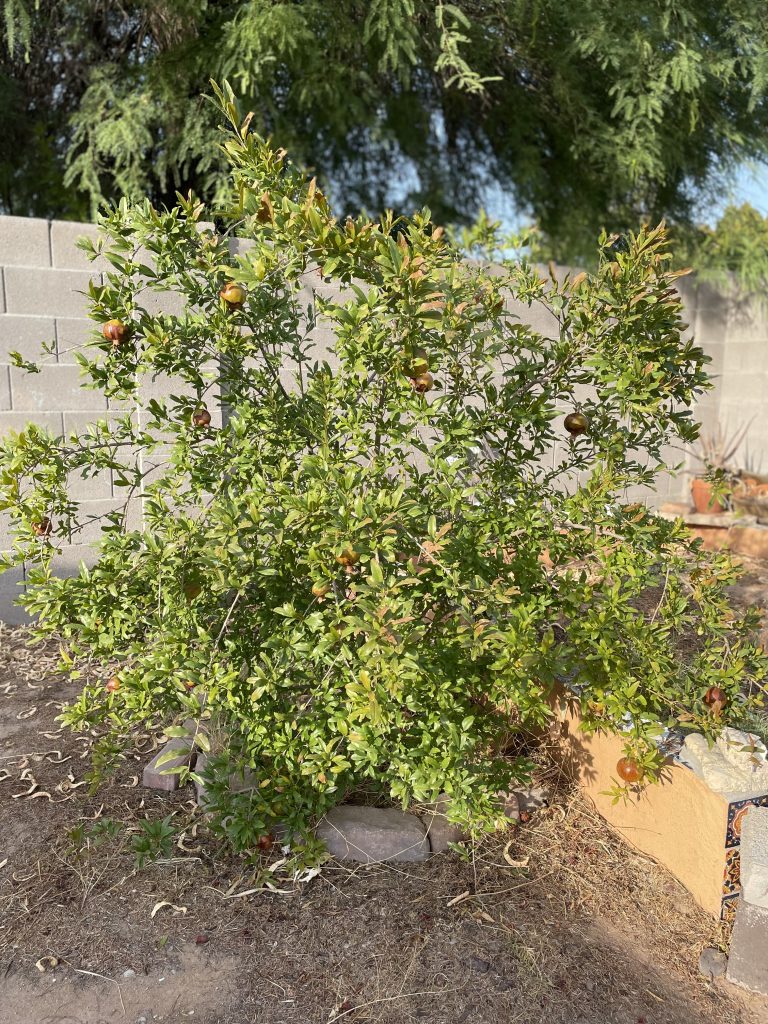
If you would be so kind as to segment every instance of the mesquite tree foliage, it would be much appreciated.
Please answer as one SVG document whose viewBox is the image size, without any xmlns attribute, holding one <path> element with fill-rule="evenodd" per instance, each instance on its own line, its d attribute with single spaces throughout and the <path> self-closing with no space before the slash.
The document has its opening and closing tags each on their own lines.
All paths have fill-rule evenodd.
<svg viewBox="0 0 768 1024">
<path fill-rule="evenodd" d="M 215 115 L 199 98 L 210 76 L 229 79 L 261 134 L 269 134 L 334 185 L 331 197 L 339 212 L 395 205 L 409 212 L 426 201 L 441 223 L 472 221 L 487 182 L 503 190 L 542 225 L 553 257 L 576 263 L 593 254 L 592 241 L 601 223 L 616 231 L 636 227 L 641 218 L 685 220 L 723 175 L 747 159 L 764 160 L 768 147 L 768 31 L 763 0 L 662 0 L 637 4 L 632 0 L 457 0 L 451 3 L 426 0 L 150 0 L 4 0 L 0 19 L 0 131 L 6 144 L 0 156 L 0 209 L 10 213 L 83 218 L 104 199 L 114 202 L 124 194 L 173 204 L 174 189 L 192 189 L 208 203 L 226 188 L 227 166 L 215 150 Z"/>
<path fill-rule="evenodd" d="M 279 820 L 298 830 L 361 785 L 406 804 L 450 794 L 452 816 L 478 829 L 498 819 L 494 794 L 527 769 L 514 752 L 516 736 L 550 721 L 560 680 L 574 680 L 586 727 L 624 730 L 629 754 L 650 779 L 661 762 L 653 740 L 670 724 L 714 733 L 734 708 L 759 700 L 766 660 L 751 638 L 752 619 L 731 612 L 723 589 L 735 576 L 726 556 L 703 552 L 678 523 L 664 521 L 623 495 L 633 485 L 654 483 L 668 444 L 696 438 L 690 402 L 708 383 L 703 352 L 685 338 L 662 228 L 645 230 L 619 246 L 602 239 L 598 272 L 558 278 L 526 262 L 466 260 L 424 210 L 409 220 L 334 219 L 318 187 L 238 117 L 232 92 L 216 90 L 227 124 L 221 145 L 231 166 L 232 185 L 227 208 L 210 212 L 191 194 L 169 210 L 124 201 L 101 220 L 105 283 L 92 286 L 93 336 L 78 354 L 86 381 L 124 409 L 65 439 L 32 425 L 0 448 L 0 494 L 17 532 L 9 564 L 27 562 L 27 609 L 39 617 L 36 634 L 61 638 L 64 666 L 91 664 L 81 695 L 65 713 L 69 725 L 107 728 L 114 747 L 138 723 L 161 723 L 175 736 L 191 716 L 208 759 L 212 806 L 232 842 L 244 846 Z M 126 500 L 102 521 L 99 561 L 70 579 L 50 572 L 57 546 L 77 538 L 86 513 L 68 493 L 68 480 L 110 469 Z M 508 298 L 554 315 L 554 339 L 538 333 L 509 309 Z M 172 290 L 184 299 L 181 313 L 158 313 L 152 290 Z M 305 309 L 299 293 L 319 277 L 338 286 Z M 332 350 L 320 355 L 312 338 L 317 323 L 332 327 Z M 248 768 L 257 783 L 245 792 L 230 793 L 227 779 Z M 156 376 L 172 379 L 169 397 L 151 397 Z M 143 492 L 145 524 L 137 530 L 133 509 Z M 704 700 L 710 686 L 726 694 L 715 709 Z M 233 235 L 250 243 L 230 254 Z"/>
</svg>

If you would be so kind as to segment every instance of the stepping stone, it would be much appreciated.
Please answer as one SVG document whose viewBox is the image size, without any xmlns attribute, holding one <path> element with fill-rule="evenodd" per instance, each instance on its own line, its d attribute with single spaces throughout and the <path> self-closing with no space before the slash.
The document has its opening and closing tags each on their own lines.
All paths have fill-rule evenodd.
<svg viewBox="0 0 768 1024">
<path fill-rule="evenodd" d="M 386 809 L 352 805 L 341 805 L 330 810 L 317 826 L 316 835 L 322 840 L 333 857 L 371 863 L 393 860 L 411 862 L 426 861 L 430 855 L 430 846 L 424 826 L 416 816 L 396 809 Z"/>
</svg>

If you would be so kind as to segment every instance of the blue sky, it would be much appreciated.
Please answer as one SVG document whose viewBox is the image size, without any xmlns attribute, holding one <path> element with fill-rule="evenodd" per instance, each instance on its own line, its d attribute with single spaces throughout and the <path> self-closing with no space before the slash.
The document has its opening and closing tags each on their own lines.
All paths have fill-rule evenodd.
<svg viewBox="0 0 768 1024">
<path fill-rule="evenodd" d="M 717 188 L 714 194 L 718 197 L 713 201 L 712 196 L 702 201 L 698 213 L 697 220 L 714 226 L 725 208 L 728 204 L 741 205 L 748 202 L 764 215 L 768 217 L 768 165 L 744 164 L 735 175 L 729 188 Z M 529 221 L 529 217 L 520 213 L 512 197 L 505 195 L 501 188 L 488 187 L 483 198 L 483 204 L 491 218 L 501 221 L 504 231 L 519 231 Z"/>
<path fill-rule="evenodd" d="M 736 178 L 731 188 L 730 193 L 726 192 L 721 202 L 712 209 L 715 219 L 728 203 L 739 205 L 748 202 L 761 212 L 764 216 L 768 216 L 768 168 L 764 165 L 743 165 Z M 704 219 L 711 222 L 711 217 L 705 215 Z"/>
</svg>

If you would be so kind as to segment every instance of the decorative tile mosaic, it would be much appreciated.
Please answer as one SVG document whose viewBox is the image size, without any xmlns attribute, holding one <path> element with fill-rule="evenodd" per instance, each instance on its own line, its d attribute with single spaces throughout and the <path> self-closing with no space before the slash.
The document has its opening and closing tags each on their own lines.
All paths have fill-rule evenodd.
<svg viewBox="0 0 768 1024">
<path fill-rule="evenodd" d="M 740 897 L 738 894 L 723 898 L 721 906 L 720 920 L 729 925 L 733 924 Z"/>
<path fill-rule="evenodd" d="M 768 794 L 743 800 L 731 802 L 728 807 L 727 823 L 725 841 L 725 864 L 720 919 L 728 924 L 732 921 L 741 892 L 740 877 L 740 853 L 741 831 L 744 818 L 750 807 L 768 807 Z"/>
<path fill-rule="evenodd" d="M 725 846 L 727 850 L 740 844 L 742 820 L 751 806 L 763 807 L 768 806 L 768 795 L 763 795 L 729 804 Z"/>
<path fill-rule="evenodd" d="M 740 849 L 737 847 L 726 850 L 723 889 L 723 898 L 740 894 Z"/>
</svg>

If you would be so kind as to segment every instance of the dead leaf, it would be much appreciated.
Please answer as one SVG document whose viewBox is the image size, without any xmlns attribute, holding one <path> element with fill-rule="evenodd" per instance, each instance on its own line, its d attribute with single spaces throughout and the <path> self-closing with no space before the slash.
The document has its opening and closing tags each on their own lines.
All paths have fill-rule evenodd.
<svg viewBox="0 0 768 1024">
<path fill-rule="evenodd" d="M 465 890 L 465 891 L 452 899 L 448 902 L 447 907 L 451 907 L 458 904 L 466 899 L 470 896 L 470 890 Z"/>
<path fill-rule="evenodd" d="M 156 903 L 150 915 L 153 919 L 159 911 L 164 907 L 171 907 L 175 913 L 186 914 L 188 908 L 185 906 L 179 906 L 167 901 L 161 901 Z"/>
<path fill-rule="evenodd" d="M 16 794 L 12 794 L 12 799 L 19 799 L 31 795 L 38 787 L 38 783 L 34 782 L 27 791 L 20 793 Z"/>
<path fill-rule="evenodd" d="M 514 858 L 508 853 L 513 841 L 511 840 L 505 847 L 503 853 L 504 859 L 509 866 L 516 868 L 525 868 L 529 866 L 530 857 L 528 856 L 518 859 Z"/>
</svg>

